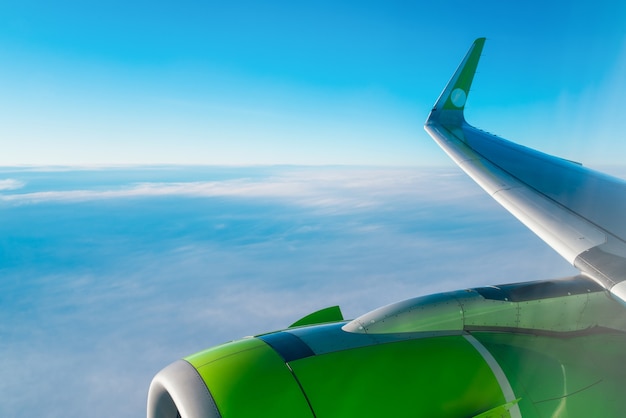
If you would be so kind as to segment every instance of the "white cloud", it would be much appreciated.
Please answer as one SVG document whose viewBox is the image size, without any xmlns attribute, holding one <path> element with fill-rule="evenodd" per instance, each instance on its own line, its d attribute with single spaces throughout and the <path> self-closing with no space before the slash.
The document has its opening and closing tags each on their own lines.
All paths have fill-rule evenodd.
<svg viewBox="0 0 626 418">
<path fill-rule="evenodd" d="M 143 182 L 102 190 L 91 189 L 51 190 L 26 193 L 6 193 L 0 196 L 0 201 L 32 204 L 50 202 L 76 202 L 112 199 L 161 197 L 231 197 L 288 199 L 293 203 L 316 207 L 342 207 L 361 208 L 385 204 L 393 197 L 413 198 L 426 194 L 444 199 L 452 197 L 456 198 L 480 193 L 477 186 L 466 187 L 470 182 L 455 169 L 435 169 L 429 170 L 414 168 L 399 169 L 395 168 L 322 168 L 316 168 L 284 170 L 278 175 L 261 178 L 241 178 L 218 181 L 171 182 Z M 12 181 L 16 186 L 20 182 Z"/>
<path fill-rule="evenodd" d="M 11 190 L 16 190 L 24 187 L 25 183 L 19 180 L 11 179 L 3 179 L 5 180 L 0 180 L 0 191 Z"/>
</svg>

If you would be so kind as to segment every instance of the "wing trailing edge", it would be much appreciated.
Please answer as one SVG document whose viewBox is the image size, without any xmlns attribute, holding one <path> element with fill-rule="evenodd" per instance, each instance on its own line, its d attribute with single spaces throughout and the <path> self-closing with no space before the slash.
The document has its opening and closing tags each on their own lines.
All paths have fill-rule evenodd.
<svg viewBox="0 0 626 418">
<path fill-rule="evenodd" d="M 467 123 L 464 116 L 464 108 L 486 38 L 479 38 L 473 44 L 436 103 L 425 124 L 425 129 L 456 164 L 498 202 L 574 266 L 607 289 L 620 300 L 626 302 L 626 183 L 573 162 L 556 157 L 519 145 L 477 129 Z"/>
</svg>

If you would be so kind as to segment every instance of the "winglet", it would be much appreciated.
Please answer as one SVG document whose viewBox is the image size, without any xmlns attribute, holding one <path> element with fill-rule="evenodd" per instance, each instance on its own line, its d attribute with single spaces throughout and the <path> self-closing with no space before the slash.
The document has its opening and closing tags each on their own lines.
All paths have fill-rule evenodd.
<svg viewBox="0 0 626 418">
<path fill-rule="evenodd" d="M 436 120 L 449 124 L 461 124 L 464 120 L 463 111 L 483 48 L 486 38 L 478 38 L 474 42 L 463 60 L 441 94 L 434 106 L 428 118 L 427 122 L 431 120 Z"/>
</svg>

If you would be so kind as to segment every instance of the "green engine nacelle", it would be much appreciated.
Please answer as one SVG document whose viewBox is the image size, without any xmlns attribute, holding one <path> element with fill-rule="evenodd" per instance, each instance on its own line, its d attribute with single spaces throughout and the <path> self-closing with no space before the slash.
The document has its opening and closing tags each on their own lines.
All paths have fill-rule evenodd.
<svg viewBox="0 0 626 418">
<path fill-rule="evenodd" d="M 626 407 L 626 401 L 621 393 L 626 377 L 620 366 L 626 359 L 626 338 L 620 318 L 624 307 L 609 300 L 604 291 L 583 277 L 562 281 L 538 282 L 454 292 L 410 300 L 379 309 L 354 320 L 293 328 L 225 344 L 199 353 L 170 365 L 156 376 L 151 385 L 148 402 L 148 418 L 176 418 L 313 417 L 317 418 L 380 417 L 470 417 L 621 416 Z M 574 323 L 560 321 L 565 317 L 576 318 Z M 540 288 L 541 298 L 532 296 Z M 531 328 L 535 316 L 537 327 Z"/>
<path fill-rule="evenodd" d="M 364 341 L 352 341 L 357 347 L 317 355 L 292 333 L 280 332 L 226 344 L 189 357 L 176 368 L 188 368 L 190 380 L 209 389 L 212 402 L 194 395 L 189 399 L 188 385 L 176 380 L 163 386 L 178 408 L 182 417 L 290 417 L 338 417 L 393 416 L 397 417 L 474 416 L 506 403 L 498 382 L 488 365 L 470 342 L 460 335 L 419 338 L 380 344 L 367 345 Z M 334 336 L 341 331 L 340 325 L 319 327 L 310 331 Z M 174 413 L 154 416 L 175 418 L 177 411 L 170 409 Z M 204 402 L 204 405 L 194 406 L 188 413 L 191 403 Z"/>
</svg>

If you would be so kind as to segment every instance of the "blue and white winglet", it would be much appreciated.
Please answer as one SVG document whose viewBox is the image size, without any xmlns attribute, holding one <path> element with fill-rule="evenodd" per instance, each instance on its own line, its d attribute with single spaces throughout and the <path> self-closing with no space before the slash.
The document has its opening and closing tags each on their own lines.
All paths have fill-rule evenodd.
<svg viewBox="0 0 626 418">
<path fill-rule="evenodd" d="M 434 106 L 425 124 L 425 129 L 455 163 L 499 203 L 585 275 L 602 285 L 617 299 L 626 304 L 626 182 L 589 169 L 577 163 L 542 153 L 495 136 L 475 128 L 467 123 L 464 116 L 464 110 L 485 40 L 479 37 L 473 44 Z"/>
</svg>

